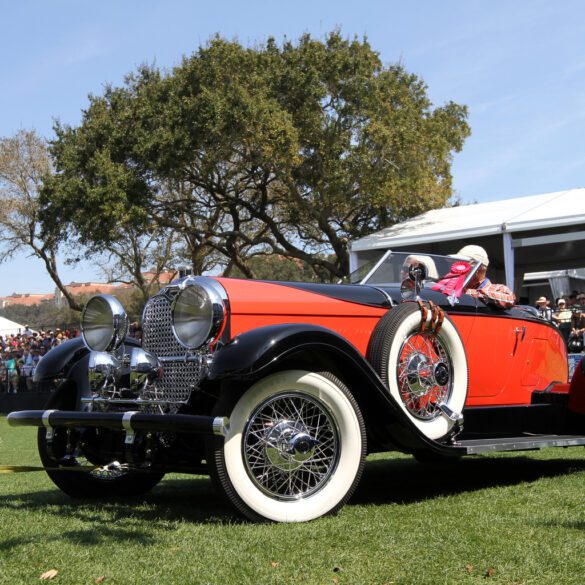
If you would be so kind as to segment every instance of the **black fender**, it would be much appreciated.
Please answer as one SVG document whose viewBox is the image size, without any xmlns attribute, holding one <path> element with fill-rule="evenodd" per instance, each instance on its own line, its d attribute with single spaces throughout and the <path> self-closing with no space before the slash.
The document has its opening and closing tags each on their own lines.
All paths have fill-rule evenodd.
<svg viewBox="0 0 585 585">
<path fill-rule="evenodd" d="M 84 343 L 82 338 L 78 337 L 66 341 L 51 349 L 39 362 L 35 370 L 34 377 L 34 382 L 39 384 L 45 381 L 66 377 L 67 373 L 71 366 L 89 352 Z"/>
<path fill-rule="evenodd" d="M 88 370 L 89 356 L 90 351 L 80 336 L 66 341 L 51 349 L 39 362 L 35 370 L 34 381 L 41 389 L 49 388 L 51 383 L 57 379 L 65 380 L 64 385 L 76 392 L 78 403 L 81 396 L 89 396 Z M 140 346 L 140 342 L 133 338 L 127 337 L 124 342 L 124 346 Z"/>
<path fill-rule="evenodd" d="M 89 350 L 80 336 L 72 339 L 68 340 L 53 348 L 40 360 L 35 371 L 34 378 L 34 382 L 39 383 L 43 381 L 66 377 L 70 368 L 85 355 L 89 354 Z M 128 337 L 124 339 L 124 345 L 127 345 L 140 347 L 140 342 L 134 338 Z"/>
<path fill-rule="evenodd" d="M 238 335 L 215 354 L 207 376 L 209 382 L 256 380 L 275 371 L 286 368 L 292 359 L 298 364 L 304 360 L 317 363 L 325 370 L 329 364 L 342 377 L 356 399 L 365 418 L 369 434 L 380 448 L 396 448 L 408 452 L 430 450 L 445 456 L 458 456 L 465 453 L 463 448 L 436 442 L 426 438 L 395 401 L 376 372 L 356 347 L 334 331 L 317 325 L 301 323 L 292 323 L 260 327 Z M 231 384 L 244 392 L 246 384 Z"/>
</svg>

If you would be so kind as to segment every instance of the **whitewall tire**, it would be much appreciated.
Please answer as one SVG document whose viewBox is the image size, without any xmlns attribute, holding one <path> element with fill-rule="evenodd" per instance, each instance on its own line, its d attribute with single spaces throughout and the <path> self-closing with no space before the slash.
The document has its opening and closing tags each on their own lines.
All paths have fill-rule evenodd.
<svg viewBox="0 0 585 585">
<path fill-rule="evenodd" d="M 417 303 L 407 302 L 391 309 L 380 321 L 373 332 L 368 349 L 368 359 L 387 386 L 391 395 L 416 427 L 429 439 L 437 440 L 449 435 L 455 423 L 439 406 L 443 403 L 452 413 L 461 414 L 466 401 L 468 384 L 468 369 L 466 355 L 459 333 L 447 315 L 438 334 L 427 329 L 421 333 L 421 313 Z"/>
<path fill-rule="evenodd" d="M 225 440 L 216 442 L 213 457 L 215 480 L 231 502 L 247 517 L 257 521 L 298 522 L 311 520 L 336 511 L 346 502 L 359 482 L 365 461 L 366 445 L 365 425 L 357 403 L 343 383 L 330 373 L 318 373 L 299 370 L 288 370 L 272 374 L 254 383 L 236 403 L 230 415 L 229 430 Z"/>
</svg>

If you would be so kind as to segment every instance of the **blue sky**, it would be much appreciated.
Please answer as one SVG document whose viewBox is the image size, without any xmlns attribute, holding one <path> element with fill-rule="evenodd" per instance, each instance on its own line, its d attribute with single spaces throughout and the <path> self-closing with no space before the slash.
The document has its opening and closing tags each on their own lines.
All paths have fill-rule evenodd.
<svg viewBox="0 0 585 585">
<path fill-rule="evenodd" d="M 53 0 L 46 2 L 23 0 L 4 3 L 0 53 L 0 137 L 10 136 L 20 129 L 34 129 L 50 139 L 54 118 L 73 125 L 78 124 L 89 93 L 100 94 L 105 83 L 117 85 L 142 62 L 170 68 L 216 33 L 248 45 L 265 41 L 267 37 L 296 39 L 306 31 L 319 38 L 337 27 L 347 36 L 366 36 L 385 64 L 399 61 L 427 82 L 430 99 L 438 105 L 450 100 L 469 106 L 472 135 L 453 162 L 454 190 L 465 202 L 480 202 L 585 186 L 585 1 L 425 0 L 407 3 L 402 1 L 300 0 L 293 2 L 260 1 L 114 0 Z M 40 261 L 23 256 L 0 265 L 0 296 L 17 292 L 51 292 L 54 288 Z M 98 275 L 87 266 L 62 271 L 65 282 L 95 279 Z"/>
</svg>

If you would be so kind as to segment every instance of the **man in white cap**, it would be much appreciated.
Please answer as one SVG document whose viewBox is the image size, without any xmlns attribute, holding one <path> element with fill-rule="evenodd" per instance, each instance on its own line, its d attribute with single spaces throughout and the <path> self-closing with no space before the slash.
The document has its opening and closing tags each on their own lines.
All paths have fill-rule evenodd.
<svg viewBox="0 0 585 585">
<path fill-rule="evenodd" d="M 466 293 L 479 299 L 485 303 L 505 309 L 512 307 L 516 303 L 516 298 L 514 294 L 507 286 L 500 284 L 493 284 L 486 276 L 489 260 L 486 250 L 480 246 L 474 245 L 466 245 L 457 252 L 456 257 L 465 258 L 476 263 L 481 263 L 473 278 L 467 286 Z"/>
</svg>

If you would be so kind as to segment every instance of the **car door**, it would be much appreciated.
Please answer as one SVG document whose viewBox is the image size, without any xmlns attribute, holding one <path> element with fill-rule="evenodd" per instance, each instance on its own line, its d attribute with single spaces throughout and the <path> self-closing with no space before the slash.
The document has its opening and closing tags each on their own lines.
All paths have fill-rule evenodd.
<svg viewBox="0 0 585 585">
<path fill-rule="evenodd" d="M 478 301 L 478 310 L 476 323 L 470 333 L 466 347 L 468 360 L 469 374 L 468 406 L 520 403 L 526 402 L 525 396 L 509 395 L 509 389 L 518 385 L 513 381 L 521 375 L 526 358 L 526 353 L 529 346 L 527 342 L 527 328 L 523 321 L 517 318 L 513 309 L 505 310 L 489 307 Z"/>
</svg>

